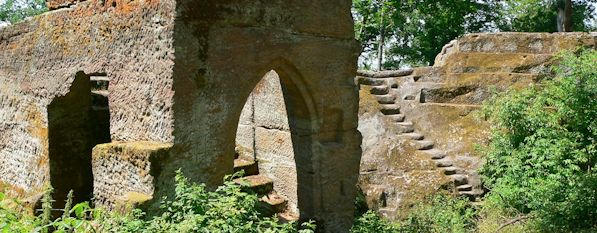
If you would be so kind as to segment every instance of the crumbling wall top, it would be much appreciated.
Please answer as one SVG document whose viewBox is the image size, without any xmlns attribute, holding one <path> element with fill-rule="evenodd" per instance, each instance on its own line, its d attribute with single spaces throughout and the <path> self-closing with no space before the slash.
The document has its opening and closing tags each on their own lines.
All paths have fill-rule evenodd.
<svg viewBox="0 0 597 233">
<path fill-rule="evenodd" d="M 49 10 L 54 10 L 62 8 L 65 8 L 76 4 L 79 2 L 85 1 L 83 0 L 46 0 L 46 3 Z"/>
</svg>

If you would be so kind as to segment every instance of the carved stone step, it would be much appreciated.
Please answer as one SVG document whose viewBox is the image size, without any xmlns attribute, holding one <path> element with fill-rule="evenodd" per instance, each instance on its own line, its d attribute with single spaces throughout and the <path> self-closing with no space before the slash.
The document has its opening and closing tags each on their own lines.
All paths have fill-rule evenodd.
<svg viewBox="0 0 597 233">
<path fill-rule="evenodd" d="M 234 173 L 236 173 L 240 171 L 244 171 L 244 176 L 250 176 L 259 174 L 258 164 L 254 161 L 251 161 L 240 158 L 238 158 L 234 160 Z"/>
<path fill-rule="evenodd" d="M 456 186 L 468 184 L 468 179 L 466 175 L 454 174 L 456 175 L 451 175 L 449 176 L 453 181 Z"/>
<path fill-rule="evenodd" d="M 400 105 L 394 104 L 382 104 L 381 107 L 382 107 L 381 112 L 385 115 L 390 115 L 399 114 L 400 112 Z"/>
<path fill-rule="evenodd" d="M 234 179 L 234 183 L 235 182 L 242 185 L 247 184 L 248 185 L 247 189 L 251 190 L 256 193 L 262 195 L 264 195 L 270 193 L 273 189 L 273 181 L 267 177 L 262 175 L 252 175 L 254 176 L 250 176 Z"/>
<path fill-rule="evenodd" d="M 466 184 L 465 185 L 461 185 L 456 187 L 456 190 L 460 192 L 471 191 L 473 190 L 473 186 Z"/>
<path fill-rule="evenodd" d="M 287 200 L 283 197 L 275 193 L 271 193 L 264 196 L 259 199 L 258 207 L 261 213 L 267 216 L 272 216 L 278 213 L 280 213 L 286 210 L 287 206 Z"/>
<path fill-rule="evenodd" d="M 410 133 L 414 132 L 414 127 L 412 123 L 413 122 L 400 122 L 396 123 L 397 128 L 399 132 L 400 133 L 404 134 L 405 133 Z"/>
<path fill-rule="evenodd" d="M 435 160 L 436 166 L 439 167 L 448 167 L 453 166 L 453 162 L 451 160 L 445 159 L 441 159 L 439 160 Z"/>
<path fill-rule="evenodd" d="M 414 126 L 413 122 L 409 121 L 405 121 L 405 122 L 398 123 L 398 125 L 408 127 L 414 127 Z"/>
<path fill-rule="evenodd" d="M 359 77 L 359 80 L 358 80 L 361 85 L 378 86 L 384 85 L 386 84 L 386 80 L 381 79 L 369 78 L 363 77 Z"/>
<path fill-rule="evenodd" d="M 370 93 L 374 95 L 384 95 L 389 93 L 390 88 L 386 85 L 383 85 L 379 86 L 372 86 Z"/>
<path fill-rule="evenodd" d="M 95 95 L 105 96 L 103 97 L 108 97 L 109 95 L 109 91 L 107 90 L 94 90 L 90 92 Z"/>
<path fill-rule="evenodd" d="M 406 117 L 402 114 L 396 114 L 392 115 L 388 115 L 387 117 L 389 117 L 391 119 L 396 122 L 403 122 L 405 118 Z"/>
<path fill-rule="evenodd" d="M 464 191 L 458 192 L 459 194 L 467 197 L 472 201 L 476 201 L 477 197 L 479 197 L 483 195 L 484 194 L 483 191 L 479 190 L 472 189 L 474 190 L 470 191 Z"/>
<path fill-rule="evenodd" d="M 434 145 L 434 142 L 432 141 L 426 140 L 423 140 L 419 141 L 414 141 L 414 145 L 417 150 L 428 150 L 433 149 Z"/>
<path fill-rule="evenodd" d="M 280 222 L 281 223 L 287 223 L 300 220 L 298 214 L 293 213 L 289 211 L 285 211 L 281 213 L 280 213 L 277 215 Z"/>
<path fill-rule="evenodd" d="M 411 132 L 413 133 L 404 133 L 399 135 L 399 137 L 401 137 L 413 140 L 422 140 L 424 139 L 424 135 L 417 133 Z"/>
<path fill-rule="evenodd" d="M 385 95 L 375 95 L 375 96 L 380 104 L 394 104 L 395 102 L 395 97 L 393 95 L 387 94 Z"/>
<path fill-rule="evenodd" d="M 432 150 L 419 151 L 416 153 L 423 153 L 426 155 L 431 157 L 431 159 L 435 160 L 442 159 L 446 157 L 446 153 L 442 150 L 436 149 L 430 149 Z"/>
<path fill-rule="evenodd" d="M 460 170 L 458 168 L 454 167 L 444 167 L 446 168 L 441 168 L 443 171 L 445 175 L 452 175 L 459 174 L 460 172 Z"/>
</svg>

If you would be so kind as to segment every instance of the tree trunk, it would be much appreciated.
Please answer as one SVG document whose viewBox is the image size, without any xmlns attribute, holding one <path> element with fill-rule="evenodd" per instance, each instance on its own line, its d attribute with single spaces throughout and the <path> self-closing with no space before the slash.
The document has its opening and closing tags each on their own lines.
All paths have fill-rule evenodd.
<svg viewBox="0 0 597 233">
<path fill-rule="evenodd" d="M 363 36 L 364 30 L 369 20 L 369 13 L 367 13 L 367 14 L 363 16 L 363 19 L 361 27 L 359 30 L 358 35 L 359 38 L 358 38 L 361 43 L 361 53 L 364 51 L 366 43 L 367 42 L 363 40 Z"/>
<path fill-rule="evenodd" d="M 381 3 L 380 25 L 380 38 L 378 46 L 378 58 L 377 63 L 378 69 L 379 71 L 383 70 L 383 57 L 384 53 L 385 33 L 384 21 L 385 13 L 385 9 L 384 4 L 385 6 L 385 0 L 382 0 Z"/>
<path fill-rule="evenodd" d="M 571 32 L 572 30 L 572 1 L 570 0 L 558 0 L 557 9 L 558 7 L 557 25 L 558 23 L 557 27 L 559 32 Z"/>
</svg>

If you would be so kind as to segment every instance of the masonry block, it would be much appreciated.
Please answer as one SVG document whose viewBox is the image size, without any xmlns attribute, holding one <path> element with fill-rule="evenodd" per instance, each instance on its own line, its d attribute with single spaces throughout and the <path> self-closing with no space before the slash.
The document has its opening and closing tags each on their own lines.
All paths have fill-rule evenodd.
<svg viewBox="0 0 597 233">
<path fill-rule="evenodd" d="M 131 207 L 137 207 L 153 199 L 157 174 L 159 171 L 159 160 L 164 158 L 168 155 L 171 144 L 152 142 L 116 142 L 98 145 L 93 149 L 92 166 L 94 177 L 94 193 L 96 206 L 100 206 L 110 209 L 119 209 Z"/>
</svg>

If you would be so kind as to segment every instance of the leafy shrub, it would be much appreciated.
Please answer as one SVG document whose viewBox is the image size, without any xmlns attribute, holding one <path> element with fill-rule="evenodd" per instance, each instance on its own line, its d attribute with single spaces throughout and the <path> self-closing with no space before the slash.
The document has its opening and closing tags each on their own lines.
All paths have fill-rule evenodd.
<svg viewBox="0 0 597 233">
<path fill-rule="evenodd" d="M 446 232 L 460 233 L 471 232 L 475 229 L 475 219 L 476 213 L 474 209 L 470 204 L 469 201 L 463 198 L 455 198 L 448 195 L 435 195 L 426 202 L 415 207 L 412 212 L 402 226 L 405 232 L 435 232 L 439 233 Z"/>
<path fill-rule="evenodd" d="M 400 232 L 400 228 L 398 224 L 393 223 L 378 216 L 374 211 L 368 211 L 356 219 L 353 226 L 351 230 L 352 233 L 368 233 L 389 232 L 387 233 L 396 232 Z"/>
<path fill-rule="evenodd" d="M 150 233 L 175 232 L 261 232 L 295 232 L 306 233 L 313 232 L 315 227 L 313 223 L 307 222 L 302 225 L 303 230 L 298 230 L 296 223 L 281 224 L 274 218 L 262 216 L 256 207 L 258 199 L 255 194 L 242 192 L 240 186 L 228 179 L 223 186 L 212 192 L 208 191 L 203 184 L 192 184 L 179 173 L 176 177 L 176 186 L 175 195 L 172 200 L 163 202 L 161 208 L 162 214 L 148 219 L 140 209 L 124 215 L 104 211 L 100 209 L 91 209 L 87 203 L 78 204 L 71 208 L 68 201 L 62 216 L 50 222 L 51 203 L 48 193 L 43 202 L 43 213 L 38 216 L 34 216 L 14 210 L 0 198 L 0 231 L 5 232 L 126 232 L 146 232 Z"/>
<path fill-rule="evenodd" d="M 480 210 L 478 215 L 477 226 L 478 232 L 485 233 L 492 233 L 496 232 L 505 233 L 537 233 L 541 232 L 537 226 L 537 222 L 532 217 L 532 215 L 527 215 L 523 214 L 518 210 L 512 207 L 506 206 L 497 195 L 487 195 Z"/>
<path fill-rule="evenodd" d="M 0 4 L 0 23 L 3 21 L 7 22 L 14 23 L 18 22 L 28 17 L 38 15 L 47 11 L 48 9 L 45 0 L 7 0 Z"/>
<path fill-rule="evenodd" d="M 4 194 L 0 193 L 0 228 L 1 232 L 54 232 L 58 233 L 67 232 L 89 232 L 93 231 L 92 222 L 88 220 L 91 209 L 87 203 L 81 203 L 71 206 L 71 202 L 67 201 L 65 208 L 63 210 L 63 215 L 52 221 L 50 214 L 51 208 L 50 191 L 44 195 L 42 205 L 43 211 L 41 215 L 36 217 L 24 211 L 18 211 L 10 206 L 19 206 L 22 204 L 15 200 L 5 199 Z M 69 195 L 69 200 L 72 200 L 72 191 Z"/>
<path fill-rule="evenodd" d="M 476 211 L 467 200 L 460 198 L 455 198 L 449 195 L 443 194 L 439 194 L 428 198 L 425 202 L 416 205 L 406 219 L 395 223 L 390 222 L 379 217 L 371 211 L 356 219 L 355 223 L 352 229 L 352 233 L 397 232 L 412 232 L 439 233 L 450 232 L 457 233 L 474 232 L 475 228 Z"/>
<path fill-rule="evenodd" d="M 554 68 L 556 78 L 543 81 L 540 85 L 522 90 L 512 90 L 491 100 L 485 107 L 485 111 L 492 124 L 492 141 L 485 151 L 486 163 L 482 169 L 486 184 L 491 190 L 489 199 L 496 199 L 503 204 L 505 208 L 513 208 L 523 214 L 528 214 L 535 217 L 541 231 L 552 232 L 576 232 L 589 229 L 597 229 L 597 176 L 595 172 L 597 159 L 597 51 L 582 51 L 577 55 L 570 53 L 561 55 L 559 65 Z"/>
</svg>

